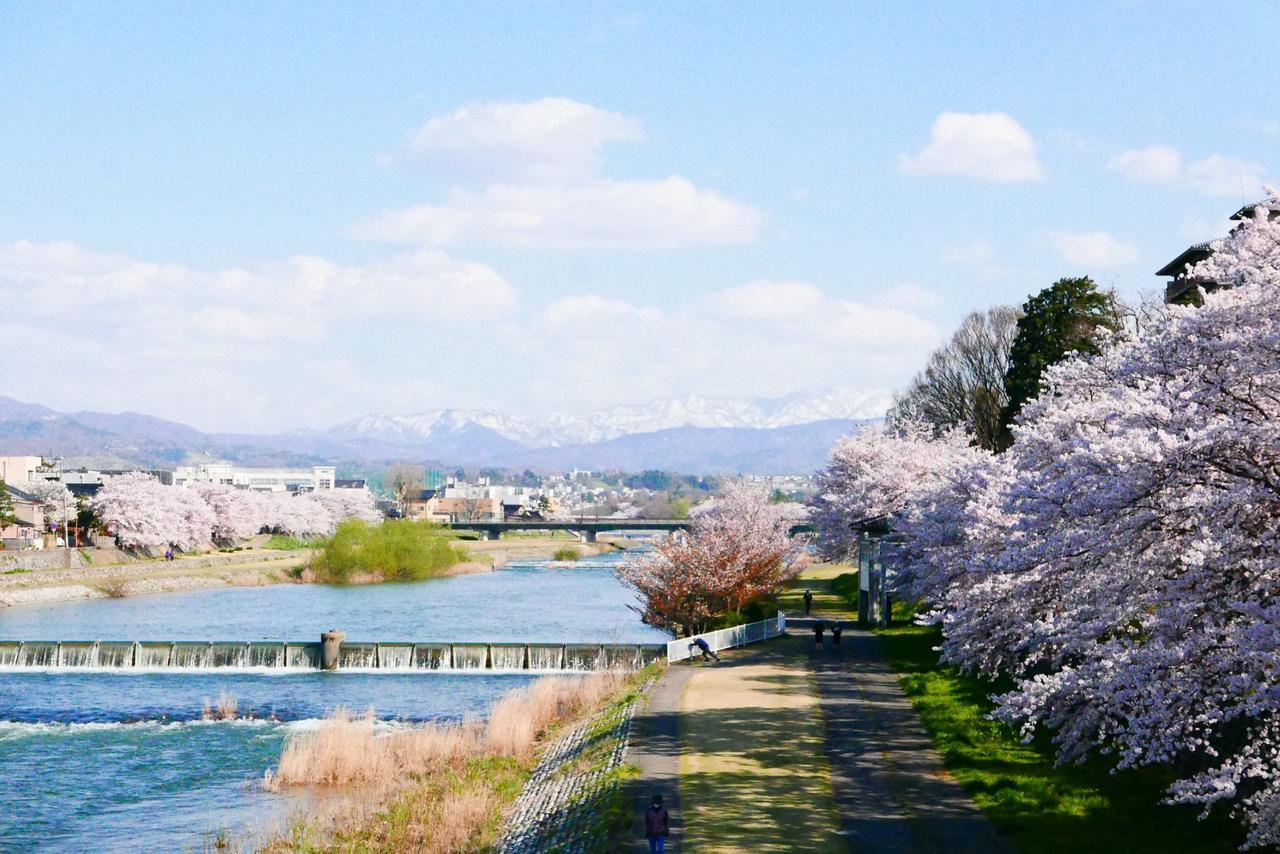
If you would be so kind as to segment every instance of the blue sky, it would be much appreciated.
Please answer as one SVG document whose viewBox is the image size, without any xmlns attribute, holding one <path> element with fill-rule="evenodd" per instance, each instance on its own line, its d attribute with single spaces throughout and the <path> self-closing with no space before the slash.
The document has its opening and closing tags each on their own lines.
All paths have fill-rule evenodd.
<svg viewBox="0 0 1280 854">
<path fill-rule="evenodd" d="M 1228 214 L 1280 177 L 1280 74 L 1267 57 L 1280 32 L 1276 6 L 1125 2 L 1108 4 L 764 4 L 32 4 L 6 7 L 0 21 L 0 288 L 15 323 L 3 344 L 12 365 L 4 393 L 65 408 L 147 411 L 215 430 L 324 426 L 360 413 L 482 406 L 517 412 L 573 411 L 670 395 L 777 395 L 832 387 L 887 392 L 902 385 L 964 312 L 998 302 L 1017 302 L 1062 275 L 1089 274 L 1131 298 L 1160 284 L 1151 273 L 1191 242 L 1223 234 Z"/>
</svg>

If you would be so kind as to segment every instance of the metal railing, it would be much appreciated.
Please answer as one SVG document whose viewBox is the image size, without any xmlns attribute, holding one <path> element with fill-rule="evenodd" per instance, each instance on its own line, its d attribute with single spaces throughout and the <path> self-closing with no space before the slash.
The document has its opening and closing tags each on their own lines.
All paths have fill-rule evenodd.
<svg viewBox="0 0 1280 854">
<path fill-rule="evenodd" d="M 695 642 L 698 637 L 704 639 L 713 652 L 757 642 L 785 634 L 786 626 L 786 615 L 780 612 L 775 618 L 731 627 L 675 640 L 667 643 L 667 659 L 669 663 L 685 660 L 700 654 Z"/>
</svg>

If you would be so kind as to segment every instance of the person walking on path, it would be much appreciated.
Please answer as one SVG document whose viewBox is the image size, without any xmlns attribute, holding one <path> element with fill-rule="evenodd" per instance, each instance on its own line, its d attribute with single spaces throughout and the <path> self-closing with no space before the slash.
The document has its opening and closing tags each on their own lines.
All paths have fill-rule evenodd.
<svg viewBox="0 0 1280 854">
<path fill-rule="evenodd" d="M 804 608 L 804 612 L 806 616 L 810 615 L 813 597 L 811 590 L 806 589 L 803 595 Z"/>
<path fill-rule="evenodd" d="M 842 625 L 837 621 L 833 626 L 831 631 L 832 637 L 833 647 L 839 647 L 841 642 Z"/>
<path fill-rule="evenodd" d="M 701 637 L 696 637 L 694 644 L 701 652 L 703 661 L 711 660 L 713 658 L 718 663 L 721 659 L 717 654 L 711 650 L 705 639 Z"/>
<path fill-rule="evenodd" d="M 651 854 L 662 854 L 665 850 L 665 842 L 670 833 L 670 816 L 664 805 L 662 795 L 654 795 L 650 806 L 646 811 L 644 820 L 646 836 L 649 842 Z"/>
<path fill-rule="evenodd" d="M 815 639 L 815 646 L 820 649 L 823 645 L 823 633 L 825 625 L 822 619 L 814 622 L 813 628 Z"/>
</svg>

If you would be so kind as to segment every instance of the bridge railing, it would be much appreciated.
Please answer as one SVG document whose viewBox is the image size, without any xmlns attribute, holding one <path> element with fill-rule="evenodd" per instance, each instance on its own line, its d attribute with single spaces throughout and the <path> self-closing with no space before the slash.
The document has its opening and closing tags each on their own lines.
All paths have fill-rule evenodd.
<svg viewBox="0 0 1280 854">
<path fill-rule="evenodd" d="M 757 642 L 785 634 L 786 626 L 786 615 L 780 612 L 775 618 L 721 629 L 668 642 L 667 647 L 667 659 L 669 663 L 685 660 L 701 654 L 694 642 L 699 638 L 704 639 L 713 652 Z"/>
</svg>

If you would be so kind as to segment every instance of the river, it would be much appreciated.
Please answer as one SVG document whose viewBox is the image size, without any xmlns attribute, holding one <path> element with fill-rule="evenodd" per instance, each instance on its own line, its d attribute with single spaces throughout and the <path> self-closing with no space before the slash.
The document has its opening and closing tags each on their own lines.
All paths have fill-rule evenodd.
<svg viewBox="0 0 1280 854">
<path fill-rule="evenodd" d="M 450 719 L 483 713 L 497 696 L 531 678 L 522 674 L 229 672 L 134 673 L 56 670 L 0 672 L 0 768 L 7 792 L 0 816 L 0 851 L 107 851 L 200 850 L 206 839 L 224 827 L 237 836 L 282 820 L 298 804 L 296 795 L 269 795 L 257 785 L 290 731 L 308 727 L 334 707 L 374 708 L 379 717 L 399 721 Z M 530 563 L 488 573 L 405 584 L 343 588 L 303 585 L 221 589 L 15 608 L 0 611 L 0 639 L 255 640 L 315 640 L 324 629 L 341 628 L 354 640 L 608 642 L 656 642 L 666 636 L 642 624 L 628 606 L 634 599 L 612 576 L 617 557 L 605 555 L 568 570 Z M 249 721 L 207 722 L 199 720 L 202 703 L 226 691 Z"/>
</svg>

